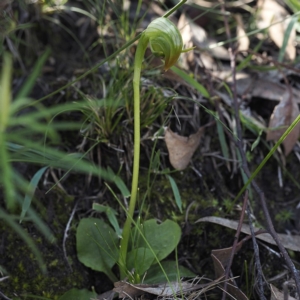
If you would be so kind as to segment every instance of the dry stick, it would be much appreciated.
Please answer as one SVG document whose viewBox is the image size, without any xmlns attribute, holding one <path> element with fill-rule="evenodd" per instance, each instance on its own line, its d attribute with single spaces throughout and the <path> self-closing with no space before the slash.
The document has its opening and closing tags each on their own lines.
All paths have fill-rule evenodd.
<svg viewBox="0 0 300 300">
<path fill-rule="evenodd" d="M 236 252 L 236 248 L 238 243 L 239 237 L 243 223 L 245 212 L 248 201 L 248 196 L 249 192 L 250 191 L 246 190 L 244 198 L 243 205 L 241 213 L 239 222 L 236 233 L 234 239 L 234 241 L 228 264 L 226 268 L 223 291 L 222 300 L 225 300 L 227 293 L 227 287 L 230 270 L 233 260 L 233 258 Z"/>
<path fill-rule="evenodd" d="M 255 267 L 256 270 L 262 270 L 259 254 L 259 249 L 256 238 L 256 234 L 254 231 L 253 224 L 252 224 L 250 208 L 248 202 L 246 210 L 248 217 L 248 221 L 252 239 L 253 247 L 254 247 Z M 264 291 L 263 287 L 263 283 L 261 274 L 258 274 L 257 279 L 258 288 L 257 288 L 260 300 L 261 299 L 265 299 L 265 297 L 263 291 Z"/>
<path fill-rule="evenodd" d="M 77 206 L 79 202 L 79 200 L 76 200 L 75 204 L 68 221 L 64 232 L 63 241 L 63 246 L 62 244 L 64 256 L 65 260 L 67 263 L 69 267 L 71 272 L 73 271 L 72 267 L 68 259 L 67 254 L 66 245 L 66 241 L 68 237 L 69 233 L 68 235 L 70 229 L 71 223 L 74 217 L 75 211 L 76 213 Z"/>
<path fill-rule="evenodd" d="M 247 161 L 245 158 L 245 154 L 243 149 L 242 134 L 241 126 L 240 122 L 239 113 L 239 105 L 237 100 L 236 83 L 236 66 L 235 61 L 236 61 L 235 57 L 236 53 L 232 50 L 232 43 L 230 42 L 228 52 L 229 52 L 231 69 L 232 69 L 233 87 L 233 99 L 235 116 L 237 132 L 237 139 L 235 143 L 239 151 L 242 158 L 242 167 L 247 165 Z M 257 271 L 257 279 L 259 283 L 258 288 L 258 293 L 261 299 L 265 299 L 264 295 L 264 291 L 262 281 L 263 274 L 260 262 L 259 251 L 258 247 L 256 243 L 256 247 L 254 247 L 255 259 L 259 261 L 256 263 Z M 226 14 L 224 14 L 224 23 L 227 36 L 230 40 L 231 36 L 230 31 Z M 221 9 L 225 12 L 224 4 L 222 4 Z M 253 236 L 254 240 L 255 238 L 254 234 Z M 249 175 L 245 172 L 248 177 Z"/>
<path fill-rule="evenodd" d="M 280 241 L 276 232 L 274 228 L 265 199 L 264 193 L 256 183 L 255 180 L 252 180 L 252 185 L 259 196 L 260 201 L 264 215 L 266 219 L 267 230 L 272 237 L 276 243 L 284 259 L 294 278 L 298 295 L 300 295 L 300 277 L 298 271 L 293 263 L 286 250 Z M 242 132 L 240 120 L 239 115 L 239 109 L 237 100 L 236 81 L 236 54 L 232 50 L 231 45 L 228 50 L 230 58 L 231 67 L 232 73 L 233 85 L 232 89 L 233 93 L 233 100 L 235 116 L 237 132 L 237 143 L 238 149 L 240 153 L 242 161 L 242 168 L 249 179 L 251 175 L 248 165 L 245 153 L 243 149 L 242 138 Z M 226 14 L 224 16 L 224 23 L 226 31 L 227 36 L 230 40 L 230 33 Z M 262 273 L 262 270 L 257 270 L 259 277 Z M 225 11 L 223 2 L 221 6 L 223 11 Z"/>
<path fill-rule="evenodd" d="M 245 170 L 246 167 L 249 172 L 248 168 L 245 153 L 243 147 L 242 134 L 241 125 L 239 115 L 239 105 L 237 100 L 236 81 L 236 61 L 235 57 L 236 53 L 232 49 L 232 45 L 230 42 L 228 51 L 230 56 L 230 63 L 232 71 L 233 85 L 233 100 L 235 116 L 237 132 L 237 139 L 231 138 L 234 140 L 235 144 L 239 151 L 242 159 L 242 167 L 247 176 L 250 177 Z M 260 299 L 265 300 L 263 284 L 262 280 L 263 276 L 263 273 L 260 261 L 258 244 L 257 244 L 255 236 L 251 230 L 252 238 L 254 241 L 254 247 L 255 265 L 257 272 L 258 292 Z M 226 31 L 227 36 L 230 40 L 231 36 L 228 23 L 226 14 L 224 17 L 224 23 Z M 221 9 L 225 11 L 224 4 L 222 4 Z M 272 223 L 270 219 L 269 217 L 270 222 Z"/>
</svg>

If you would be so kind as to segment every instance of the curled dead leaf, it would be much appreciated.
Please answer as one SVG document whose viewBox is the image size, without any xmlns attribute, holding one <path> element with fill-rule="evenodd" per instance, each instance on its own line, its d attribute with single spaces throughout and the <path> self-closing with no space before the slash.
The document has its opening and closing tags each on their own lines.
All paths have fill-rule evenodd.
<svg viewBox="0 0 300 300">
<path fill-rule="evenodd" d="M 165 134 L 165 140 L 169 154 L 169 159 L 171 164 L 174 168 L 178 170 L 182 170 L 186 168 L 190 160 L 197 148 L 200 142 L 201 137 L 204 131 L 204 127 L 202 127 L 194 134 L 192 134 L 188 137 L 181 136 L 174 132 L 169 128 L 166 129 Z"/>
<path fill-rule="evenodd" d="M 229 262 L 232 250 L 233 247 L 228 247 L 230 248 L 216 249 L 212 250 L 212 254 L 220 261 L 224 268 L 226 268 Z M 240 250 L 243 244 L 243 240 L 237 244 L 237 246 L 235 250 L 235 254 Z"/>
<path fill-rule="evenodd" d="M 298 105 L 293 96 L 286 92 L 283 96 L 279 104 L 275 107 L 270 119 L 269 125 L 269 129 L 266 139 L 269 140 L 278 140 L 286 130 L 289 125 L 297 118 L 299 114 L 299 110 Z M 283 142 L 284 147 L 286 156 L 291 152 L 298 139 L 300 135 L 300 123 L 298 123 L 296 127 L 292 130 Z"/>
<path fill-rule="evenodd" d="M 227 289 L 229 294 L 235 299 L 244 300 L 248 300 L 247 296 L 235 285 L 232 279 L 229 279 L 228 282 Z M 214 266 L 215 274 L 217 278 L 224 278 L 225 276 L 225 269 L 224 267 L 218 258 L 213 254 L 211 254 Z M 220 284 L 220 288 L 222 288 L 224 286 Z"/>
</svg>

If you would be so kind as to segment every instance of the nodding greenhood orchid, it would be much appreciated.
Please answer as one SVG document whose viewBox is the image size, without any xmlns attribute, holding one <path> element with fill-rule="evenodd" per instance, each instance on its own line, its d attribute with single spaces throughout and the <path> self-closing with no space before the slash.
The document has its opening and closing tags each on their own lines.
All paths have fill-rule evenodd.
<svg viewBox="0 0 300 300">
<path fill-rule="evenodd" d="M 189 50 L 183 50 L 183 43 L 181 35 L 176 26 L 168 19 L 164 17 L 160 17 L 149 24 L 147 28 L 142 34 L 138 43 L 135 56 L 134 65 L 133 87 L 134 89 L 134 151 L 133 170 L 131 190 L 131 198 L 129 204 L 129 208 L 126 221 L 124 225 L 120 249 L 119 264 L 121 275 L 121 279 L 126 277 L 128 274 L 123 270 L 126 270 L 126 258 L 131 226 L 137 198 L 139 169 L 140 151 L 140 80 L 142 63 L 143 61 L 145 52 L 149 43 L 153 54 L 160 57 L 164 60 L 164 69 L 167 70 L 176 63 L 181 53 Z"/>
<path fill-rule="evenodd" d="M 182 37 L 179 31 L 175 25 L 167 18 L 162 17 L 157 19 L 150 23 L 148 27 L 143 33 L 141 39 L 148 40 L 152 51 L 154 55 L 161 57 L 165 61 L 164 69 L 167 70 L 176 63 L 182 51 L 183 45 Z"/>
</svg>

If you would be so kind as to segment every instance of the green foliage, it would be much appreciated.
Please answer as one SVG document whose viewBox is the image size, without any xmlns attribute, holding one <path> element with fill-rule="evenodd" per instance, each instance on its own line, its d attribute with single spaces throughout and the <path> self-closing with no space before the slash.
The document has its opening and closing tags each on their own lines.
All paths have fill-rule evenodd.
<svg viewBox="0 0 300 300">
<path fill-rule="evenodd" d="M 295 12 L 293 13 L 296 13 L 300 11 L 300 4 L 298 0 L 286 0 L 286 4 Z"/>
<path fill-rule="evenodd" d="M 134 229 L 140 231 L 136 235 L 137 239 L 135 247 L 142 248 L 150 248 L 152 251 L 153 259 L 162 260 L 170 254 L 176 247 L 179 242 L 181 234 L 181 230 L 178 224 L 170 220 L 167 220 L 160 224 L 158 224 L 156 220 L 152 219 L 144 222 L 140 230 L 138 228 Z"/>
<path fill-rule="evenodd" d="M 114 275 L 111 270 L 118 258 L 118 238 L 116 234 L 112 228 L 103 221 L 99 219 L 93 218 L 83 218 L 80 222 L 77 228 L 76 238 L 77 254 L 80 261 L 85 265 L 93 269 L 94 270 L 104 272 L 112 281 L 116 281 L 116 277 Z"/>
<path fill-rule="evenodd" d="M 228 212 L 232 212 L 233 209 L 235 204 L 231 199 L 227 198 L 225 199 L 224 199 L 222 203 L 224 206 L 226 211 Z"/>
<path fill-rule="evenodd" d="M 96 176 L 100 176 L 107 180 L 114 181 L 120 189 L 125 197 L 129 196 L 129 191 L 121 179 L 114 174 L 111 170 L 104 170 L 94 165 L 84 158 L 86 154 L 78 153 L 70 153 L 58 150 L 57 146 L 61 141 L 57 130 L 69 130 L 80 129 L 81 123 L 58 121 L 53 121 L 55 117 L 70 111 L 76 111 L 81 110 L 84 104 L 82 102 L 57 105 L 46 109 L 41 105 L 37 105 L 32 109 L 23 113 L 32 102 L 29 98 L 25 98 L 31 90 L 50 51 L 46 51 L 36 63 L 30 76 L 21 88 L 17 98 L 11 102 L 11 84 L 12 62 L 10 55 L 5 54 L 3 71 L 1 75 L 1 86 L 0 91 L 1 99 L 0 103 L 1 107 L 0 112 L 0 168 L 1 172 L 0 183 L 3 187 L 5 204 L 8 211 L 13 212 L 20 207 L 22 209 L 20 221 L 27 215 L 26 222 L 32 221 L 49 242 L 53 243 L 55 239 L 52 233 L 40 216 L 31 205 L 33 195 L 43 173 L 48 167 L 64 169 L 66 171 L 65 175 L 72 171 L 80 172 L 85 174 L 90 173 Z M 22 238 L 31 248 L 34 253 L 42 271 L 46 271 L 41 254 L 27 232 L 22 227 L 17 224 L 18 217 L 6 212 L 5 208 L 0 208 L 0 213 L 4 221 L 19 234 Z M 24 162 L 41 166 L 40 170 L 36 174 L 32 179 L 30 184 L 17 170 L 12 168 L 12 162 Z M 50 143 L 55 146 L 49 146 Z"/>
<path fill-rule="evenodd" d="M 297 125 L 300 121 L 300 115 L 299 115 L 286 130 L 283 134 L 275 144 L 264 158 L 263 160 L 252 174 L 250 178 L 243 178 L 245 183 L 243 187 L 239 192 L 234 201 L 235 203 L 237 200 L 243 193 L 252 181 L 257 175 L 263 167 L 267 162 L 272 155 L 273 155 L 276 150 L 282 143 L 288 135 Z"/>
<path fill-rule="evenodd" d="M 68 291 L 58 299 L 61 300 L 89 300 L 92 298 L 96 298 L 97 296 L 98 295 L 94 292 L 89 291 L 86 289 L 82 289 L 80 290 L 75 288 Z"/>
<path fill-rule="evenodd" d="M 130 280 L 136 283 L 140 282 L 144 275 L 149 270 L 152 265 L 155 265 L 168 256 L 177 246 L 180 240 L 181 234 L 181 230 L 178 224 L 170 220 L 167 220 L 159 225 L 155 219 L 145 221 L 141 226 L 135 226 L 133 230 L 130 246 L 126 258 L 126 263 L 124 272 L 128 275 Z M 77 254 L 80 261 L 87 266 L 94 270 L 103 272 L 114 282 L 118 280 L 112 271 L 112 267 L 117 263 L 119 256 L 119 243 L 118 236 L 110 226 L 100 219 L 92 218 L 83 218 L 80 222 L 77 228 L 76 239 L 77 237 Z M 169 275 L 173 278 L 176 270 L 176 275 L 183 276 L 188 276 L 189 273 L 183 268 L 184 275 L 180 273 L 180 269 L 176 268 L 176 262 L 172 262 L 173 267 L 168 266 L 167 270 L 161 271 L 169 281 Z M 154 280 L 149 274 L 147 276 L 148 280 Z M 156 279 L 158 273 L 152 273 Z"/>
<path fill-rule="evenodd" d="M 119 226 L 118 221 L 116 217 L 117 213 L 114 209 L 108 206 L 102 205 L 97 203 L 93 203 L 93 210 L 100 212 L 104 212 L 106 215 L 110 223 L 113 227 L 116 233 L 120 238 L 121 236 L 121 231 Z"/>
<path fill-rule="evenodd" d="M 34 193 L 40 180 L 44 173 L 48 168 L 47 166 L 42 168 L 33 176 L 33 177 L 30 182 L 29 189 L 26 194 L 22 205 L 22 209 L 20 219 L 20 223 L 21 223 L 26 214 L 26 213 L 30 207 L 32 199 L 33 199 Z"/>
<path fill-rule="evenodd" d="M 22 237 L 30 247 L 43 272 L 47 270 L 41 254 L 28 233 L 18 224 L 19 220 L 25 227 L 28 221 L 33 223 L 51 243 L 56 239 L 35 209 L 34 194 L 46 169 L 60 169 L 63 174 L 59 181 L 72 172 L 90 174 L 105 180 L 114 182 L 125 199 L 130 194 L 125 184 L 110 168 L 104 169 L 96 166 L 88 158 L 96 143 L 84 153 L 65 151 L 59 131 L 81 130 L 84 125 L 97 137 L 97 142 L 106 141 L 113 135 L 129 105 L 130 93 L 122 87 L 128 83 L 128 72 L 121 73 L 118 65 L 115 69 L 115 76 L 112 81 L 107 97 L 100 99 L 89 97 L 77 89 L 83 100 L 75 102 L 59 103 L 48 107 L 40 102 L 56 94 L 91 73 L 134 43 L 137 36 L 99 64 L 63 87 L 35 101 L 28 98 L 51 52 L 48 48 L 38 59 L 29 75 L 12 102 L 11 89 L 12 58 L 5 53 L 1 78 L 0 137 L 0 169 L 3 175 L 0 182 L 3 187 L 6 207 L 0 209 L 1 218 Z M 112 227 L 101 220 L 95 218 L 81 219 L 77 229 L 77 252 L 79 260 L 85 265 L 95 270 L 103 272 L 113 281 L 117 281 L 117 277 L 112 271 L 114 264 L 119 264 L 121 275 L 127 274 L 133 282 L 139 282 L 144 274 L 149 270 L 153 270 L 153 275 L 147 275 L 148 280 L 157 281 L 177 279 L 181 276 L 195 276 L 190 272 L 173 262 L 159 263 L 177 247 L 181 234 L 180 226 L 169 219 L 159 225 L 156 220 L 149 220 L 139 225 L 133 221 L 133 212 L 135 205 L 134 197 L 131 193 L 130 209 L 123 232 L 123 241 L 126 232 L 130 247 L 123 253 L 119 238 L 122 233 L 116 217 L 117 212 L 110 207 L 96 204 L 92 207 L 100 212 L 105 213 Z M 158 56 L 164 56 L 166 69 L 175 63 L 182 50 L 182 40 L 178 30 L 168 19 L 161 18 L 151 25 L 143 42 L 150 40 L 152 49 Z M 142 96 L 145 100 L 141 106 L 135 104 L 135 111 L 142 109 L 142 123 L 135 113 L 134 123 L 147 128 L 165 109 L 171 97 L 166 100 L 162 92 L 150 87 Z M 176 53 L 167 51 L 160 45 L 161 40 L 152 32 L 159 23 L 163 32 L 166 28 L 162 25 L 167 24 L 174 32 Z M 17 170 L 11 168 L 14 161 L 34 165 L 37 170 L 29 183 Z M 88 299 L 96 294 L 83 290 L 72 289 L 59 299 Z M 168 176 L 177 205 L 182 212 L 181 196 L 173 178 Z M 79 112 L 82 116 L 79 122 L 61 121 L 66 113 Z M 54 258 L 49 267 L 55 267 L 58 261 Z M 21 209 L 20 217 L 11 213 Z M 43 16 L 44 20 L 55 22 L 50 17 Z M 135 154 L 138 147 L 139 140 L 135 140 Z M 64 28 L 77 41 L 70 30 Z M 52 297 L 46 291 L 44 297 Z M 132 222 L 136 226 L 131 229 Z M 133 190 L 138 190 L 133 184 Z M 77 12 L 85 14 L 78 9 Z M 121 91 L 116 94 L 116 89 Z M 68 10 L 67 6 L 62 8 Z"/>
<path fill-rule="evenodd" d="M 172 65 L 176 63 L 183 49 L 183 43 L 181 35 L 178 29 L 170 20 L 165 18 L 183 4 L 187 0 L 182 0 L 182 1 L 162 17 L 155 20 L 150 23 L 147 28 L 142 34 L 138 43 L 135 55 L 134 64 L 133 86 L 134 96 L 134 142 L 133 167 L 131 189 L 131 194 L 127 216 L 123 229 L 122 239 L 120 245 L 120 250 L 118 263 L 120 271 L 121 278 L 126 277 L 128 247 L 132 221 L 137 200 L 138 184 L 139 178 L 141 131 L 140 100 L 140 85 L 142 62 L 149 42 L 149 44 L 153 53 L 163 59 L 165 64 L 165 70 L 168 70 Z M 139 255 L 139 251 L 135 253 Z"/>
<path fill-rule="evenodd" d="M 210 98 L 210 95 L 206 88 L 193 78 L 191 77 L 183 71 L 174 66 L 170 69 L 174 72 L 182 78 L 182 79 L 188 83 L 204 96 L 204 97 L 209 98 Z"/>
<path fill-rule="evenodd" d="M 284 209 L 282 210 L 278 213 L 276 214 L 275 219 L 275 220 L 279 222 L 283 222 L 290 221 L 293 217 L 293 212 L 289 210 Z"/>
<path fill-rule="evenodd" d="M 171 281 L 177 281 L 179 278 L 184 277 L 195 277 L 195 274 L 184 267 L 182 266 L 178 266 L 175 261 L 165 260 L 167 261 L 163 261 L 160 265 L 157 264 L 150 267 L 148 271 L 144 280 L 145 283 L 150 284 L 160 283 L 165 281 L 165 274 L 169 275 L 168 276 L 168 280 Z"/>
<path fill-rule="evenodd" d="M 182 213 L 182 203 L 180 193 L 176 183 L 174 179 L 169 175 L 167 175 L 168 180 L 169 179 L 175 199 L 175 201 L 181 213 Z"/>
</svg>

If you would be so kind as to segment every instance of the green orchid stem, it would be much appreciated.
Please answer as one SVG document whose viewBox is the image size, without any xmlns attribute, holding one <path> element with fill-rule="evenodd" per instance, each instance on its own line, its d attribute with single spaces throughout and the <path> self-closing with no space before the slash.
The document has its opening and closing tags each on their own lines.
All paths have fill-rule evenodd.
<svg viewBox="0 0 300 300">
<path fill-rule="evenodd" d="M 172 14 L 185 3 L 188 1 L 186 0 L 181 0 L 181 1 L 166 13 L 162 16 L 166 18 L 168 17 Z"/>
<path fill-rule="evenodd" d="M 142 63 L 149 39 L 143 35 L 139 41 L 136 52 L 135 56 L 134 67 L 133 86 L 134 90 L 134 147 L 133 170 L 131 192 L 131 198 L 129 204 L 128 214 L 123 230 L 123 234 L 121 242 L 119 259 L 120 275 L 121 279 L 124 279 L 126 276 L 126 261 L 128 245 L 130 234 L 132 221 L 137 199 L 138 183 L 139 172 L 140 150 L 140 79 Z"/>
</svg>

